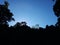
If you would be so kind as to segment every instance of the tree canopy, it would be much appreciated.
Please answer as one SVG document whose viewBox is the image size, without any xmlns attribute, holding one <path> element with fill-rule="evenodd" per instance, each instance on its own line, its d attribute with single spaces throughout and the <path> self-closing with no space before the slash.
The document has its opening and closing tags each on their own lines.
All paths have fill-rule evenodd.
<svg viewBox="0 0 60 45">
<path fill-rule="evenodd" d="M 56 16 L 59 17 L 60 15 L 60 0 L 56 0 L 56 1 L 53 7 L 53 10 Z"/>
<path fill-rule="evenodd" d="M 3 5 L 1 3 L 0 6 L 0 24 L 5 24 L 15 19 L 12 17 L 13 15 L 8 8 L 8 6 L 9 6 L 7 2 L 5 1 Z"/>
</svg>

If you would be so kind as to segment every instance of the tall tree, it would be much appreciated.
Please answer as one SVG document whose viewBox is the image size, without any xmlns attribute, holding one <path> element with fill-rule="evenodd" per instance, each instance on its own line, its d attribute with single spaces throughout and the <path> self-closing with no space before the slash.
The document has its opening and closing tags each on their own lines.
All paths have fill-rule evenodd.
<svg viewBox="0 0 60 45">
<path fill-rule="evenodd" d="M 53 0 L 55 1 L 54 7 L 53 5 L 53 10 L 56 16 L 59 17 L 60 17 L 60 0 L 55 0 L 57 1 Z"/>
<path fill-rule="evenodd" d="M 57 25 L 60 29 L 60 0 L 56 0 L 54 7 L 53 5 L 53 10 L 55 14 L 58 18 L 57 22 L 58 21 L 56 24 L 56 27 Z"/>
<path fill-rule="evenodd" d="M 9 4 L 6 0 L 3 5 L 1 3 L 0 6 L 0 24 L 9 24 L 7 23 L 11 21 L 15 19 L 12 17 L 13 15 L 8 8 Z"/>
</svg>

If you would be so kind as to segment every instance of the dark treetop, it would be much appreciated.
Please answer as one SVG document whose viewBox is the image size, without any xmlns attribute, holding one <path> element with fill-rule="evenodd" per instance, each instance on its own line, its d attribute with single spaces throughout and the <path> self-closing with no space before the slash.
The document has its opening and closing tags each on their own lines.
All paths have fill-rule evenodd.
<svg viewBox="0 0 60 45">
<path fill-rule="evenodd" d="M 60 45 L 60 20 L 59 13 L 60 15 L 60 10 L 59 6 L 56 6 L 60 4 L 60 1 L 58 0 L 57 0 L 55 6 L 54 4 L 53 9 L 54 11 L 56 16 L 58 17 L 58 20 L 55 26 L 53 25 L 49 25 L 51 26 L 46 25 L 46 28 L 38 27 L 40 28 L 32 28 L 26 25 L 28 24 L 25 22 L 20 22 L 22 23 L 17 22 L 15 25 L 10 27 L 5 25 L 7 23 L 9 23 L 7 22 L 13 20 L 12 15 L 13 17 L 13 15 L 8 8 L 7 3 L 5 2 L 7 4 L 2 5 L 0 5 L 0 45 L 2 44 L 3 45 Z M 57 2 L 58 2 L 58 3 L 57 4 Z M 57 16 L 57 15 L 58 15 L 59 16 Z"/>
</svg>

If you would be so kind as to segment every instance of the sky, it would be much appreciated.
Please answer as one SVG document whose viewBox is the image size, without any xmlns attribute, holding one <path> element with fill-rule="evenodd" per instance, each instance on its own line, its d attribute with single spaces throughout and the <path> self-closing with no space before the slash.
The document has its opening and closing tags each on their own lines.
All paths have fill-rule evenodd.
<svg viewBox="0 0 60 45">
<path fill-rule="evenodd" d="M 14 14 L 13 18 L 14 16 L 15 21 L 12 21 L 8 24 L 11 25 L 9 26 L 14 25 L 18 22 L 22 22 L 23 21 L 27 22 L 27 25 L 31 27 L 37 24 L 39 24 L 40 27 L 45 27 L 47 25 L 55 25 L 57 21 L 57 17 L 54 15 L 53 8 L 54 2 L 51 0 L 7 0 L 9 3 L 10 4 L 9 7 L 10 11 Z M 3 4 L 4 2 L 4 0 L 0 0 L 0 4 Z"/>
</svg>

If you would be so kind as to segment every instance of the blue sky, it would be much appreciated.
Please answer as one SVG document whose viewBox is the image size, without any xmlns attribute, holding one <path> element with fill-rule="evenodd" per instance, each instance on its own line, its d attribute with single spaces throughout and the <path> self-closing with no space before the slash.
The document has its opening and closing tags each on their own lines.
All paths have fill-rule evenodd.
<svg viewBox="0 0 60 45">
<path fill-rule="evenodd" d="M 13 21 L 8 24 L 12 25 L 16 24 L 16 22 L 20 22 L 25 21 L 27 22 L 27 25 L 32 26 L 38 24 L 39 24 L 40 27 L 45 27 L 47 25 L 52 25 L 53 24 L 54 25 L 57 21 L 57 17 L 55 16 L 52 8 L 53 8 L 54 2 L 51 0 L 8 0 L 8 1 L 10 4 L 9 8 L 14 15 L 13 17 L 15 18 L 15 22 L 14 21 Z M 3 3 L 3 0 L 0 0 L 0 3 Z"/>
</svg>

